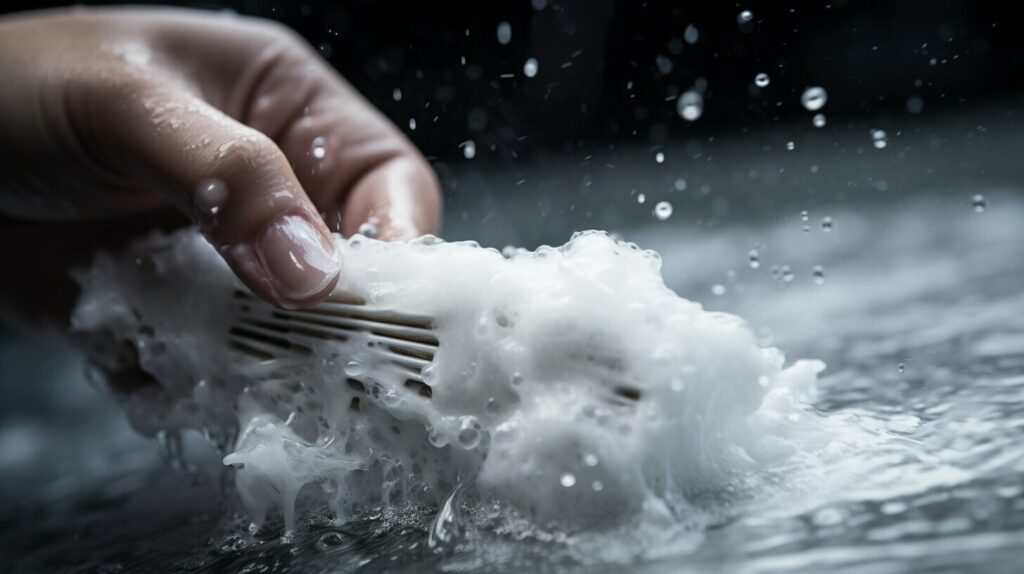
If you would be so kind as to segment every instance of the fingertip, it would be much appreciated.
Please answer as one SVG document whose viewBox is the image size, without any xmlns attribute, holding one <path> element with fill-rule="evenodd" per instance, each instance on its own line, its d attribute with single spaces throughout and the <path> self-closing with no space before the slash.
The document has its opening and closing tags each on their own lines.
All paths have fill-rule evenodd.
<svg viewBox="0 0 1024 574">
<path fill-rule="evenodd" d="M 243 283 L 259 297 L 273 304 L 287 308 L 309 307 L 323 301 L 335 288 L 340 277 L 341 265 L 340 256 L 333 239 L 320 219 L 313 221 L 306 214 L 284 214 L 269 223 L 254 242 L 235 245 L 221 250 L 229 265 Z"/>
</svg>

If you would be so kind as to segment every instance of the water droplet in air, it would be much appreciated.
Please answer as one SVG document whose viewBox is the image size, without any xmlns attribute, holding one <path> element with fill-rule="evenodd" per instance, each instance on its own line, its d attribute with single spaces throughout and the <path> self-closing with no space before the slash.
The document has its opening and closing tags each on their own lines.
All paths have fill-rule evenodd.
<svg viewBox="0 0 1024 574">
<path fill-rule="evenodd" d="M 459 145 L 462 149 L 464 157 L 467 159 L 474 159 L 476 152 L 476 146 L 474 140 L 468 140 Z"/>
<path fill-rule="evenodd" d="M 686 28 L 684 32 L 684 40 L 689 44 L 694 44 L 698 41 L 699 37 L 699 31 L 693 24 L 689 24 Z"/>
<path fill-rule="evenodd" d="M 596 467 L 599 462 L 599 458 L 595 454 L 591 453 L 587 453 L 583 455 L 583 461 L 586 466 L 591 467 Z"/>
<path fill-rule="evenodd" d="M 981 194 L 975 194 L 972 199 L 972 204 L 974 212 L 979 213 L 984 212 L 987 206 L 986 198 Z"/>
<path fill-rule="evenodd" d="M 673 186 L 676 191 L 684 191 L 687 187 L 687 183 L 685 179 L 675 179 Z"/>
<path fill-rule="evenodd" d="M 825 126 L 827 122 L 826 115 L 819 113 L 813 116 L 812 121 L 813 127 L 820 128 Z"/>
<path fill-rule="evenodd" d="M 655 161 L 660 164 L 663 163 L 665 158 L 664 153 L 660 152 L 657 152 L 655 156 Z"/>
<path fill-rule="evenodd" d="M 825 89 L 819 86 L 812 86 L 805 89 L 801 96 L 801 103 L 806 110 L 811 111 L 816 111 L 821 109 L 827 102 L 827 93 Z"/>
<path fill-rule="evenodd" d="M 873 142 L 873 146 L 877 149 L 884 149 L 888 145 L 887 135 L 885 131 L 880 129 L 875 129 L 877 130 L 872 130 L 871 134 Z"/>
<path fill-rule="evenodd" d="M 534 58 L 528 58 L 524 64 L 523 69 L 523 73 L 527 78 L 531 78 L 535 77 L 538 71 L 539 66 L 538 61 Z"/>
<path fill-rule="evenodd" d="M 753 16 L 751 10 L 744 10 L 739 13 L 737 17 L 737 21 L 741 24 L 747 23 L 751 21 Z"/>
<path fill-rule="evenodd" d="M 800 215 L 801 221 L 806 222 L 809 220 L 809 215 L 808 211 L 804 210 L 803 209 L 800 213 Z"/>
<path fill-rule="evenodd" d="M 825 282 L 825 273 L 824 268 L 820 265 L 815 265 L 812 270 L 814 283 L 821 285 Z"/>
<path fill-rule="evenodd" d="M 641 193 L 637 195 L 637 201 L 640 205 L 641 204 L 645 203 L 646 199 L 646 198 L 645 194 Z"/>
<path fill-rule="evenodd" d="M 703 112 L 703 96 L 699 93 L 693 90 L 688 90 L 681 95 L 677 101 L 677 112 L 685 121 L 694 121 L 700 118 Z"/>
<path fill-rule="evenodd" d="M 497 30 L 497 39 L 500 44 L 505 45 L 509 44 L 511 40 L 512 31 L 511 26 L 507 21 L 503 21 L 499 23 Z"/>
<path fill-rule="evenodd" d="M 560 478 L 560 483 L 562 486 L 567 488 L 572 487 L 576 484 L 576 478 L 573 474 L 569 473 L 563 473 Z"/>
<path fill-rule="evenodd" d="M 906 103 L 906 107 L 909 113 L 913 114 L 917 114 L 923 111 L 924 103 L 922 99 L 919 96 L 913 95 L 908 98 Z"/>
<path fill-rule="evenodd" d="M 768 86 L 770 82 L 769 76 L 765 73 L 758 73 L 755 77 L 754 81 L 756 86 L 763 88 Z"/>
<path fill-rule="evenodd" d="M 401 89 L 397 87 L 393 89 L 392 97 L 393 95 L 393 100 L 397 102 L 402 100 L 402 91 Z"/>
<path fill-rule="evenodd" d="M 653 212 L 657 219 L 663 221 L 668 219 L 672 215 L 673 211 L 673 206 L 667 201 L 662 201 L 657 203 L 655 207 Z"/>
<path fill-rule="evenodd" d="M 323 159 L 326 155 L 325 138 L 321 136 L 315 137 L 312 143 L 311 152 L 314 157 L 318 159 Z"/>
<path fill-rule="evenodd" d="M 780 270 L 781 275 L 783 282 L 790 282 L 794 279 L 794 275 L 789 265 L 783 265 Z"/>
<path fill-rule="evenodd" d="M 726 287 L 721 284 L 715 284 L 711 286 L 711 291 L 713 295 L 720 296 L 724 295 L 726 292 Z"/>
<path fill-rule="evenodd" d="M 902 374 L 904 372 L 905 368 L 905 364 L 901 362 L 898 366 L 898 373 Z"/>
<path fill-rule="evenodd" d="M 749 251 L 749 264 L 752 269 L 756 269 L 760 267 L 760 261 L 759 252 L 756 248 Z"/>
<path fill-rule="evenodd" d="M 824 217 L 822 221 L 822 228 L 824 232 L 831 232 L 833 228 L 833 221 L 831 217 Z"/>
<path fill-rule="evenodd" d="M 786 145 L 786 149 L 789 151 L 793 151 L 795 148 L 795 143 L 792 141 L 788 141 Z"/>
<path fill-rule="evenodd" d="M 410 118 L 409 123 L 409 129 L 412 130 L 416 130 L 417 124 L 416 119 L 414 118 Z"/>
</svg>

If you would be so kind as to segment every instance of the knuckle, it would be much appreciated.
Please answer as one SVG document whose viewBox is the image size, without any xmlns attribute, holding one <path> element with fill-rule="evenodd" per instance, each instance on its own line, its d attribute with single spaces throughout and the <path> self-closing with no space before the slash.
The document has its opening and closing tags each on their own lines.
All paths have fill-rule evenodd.
<svg viewBox="0 0 1024 574">
<path fill-rule="evenodd" d="M 216 155 L 215 168 L 213 176 L 228 179 L 236 179 L 252 173 L 280 165 L 284 160 L 284 154 L 268 136 L 254 130 L 223 142 L 214 149 Z"/>
</svg>

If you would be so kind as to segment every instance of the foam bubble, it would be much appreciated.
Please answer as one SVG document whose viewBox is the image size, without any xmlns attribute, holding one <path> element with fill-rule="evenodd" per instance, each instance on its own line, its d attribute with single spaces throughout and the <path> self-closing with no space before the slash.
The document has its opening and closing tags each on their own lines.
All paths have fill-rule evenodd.
<svg viewBox="0 0 1024 574">
<path fill-rule="evenodd" d="M 678 297 L 663 284 L 660 256 L 599 232 L 578 233 L 564 246 L 500 252 L 468 242 L 445 243 L 433 237 L 393 244 L 358 236 L 337 243 L 346 268 L 338 287 L 376 306 L 431 317 L 441 346 L 422 377 L 431 387 L 430 398 L 405 385 L 408 375 L 383 360 L 369 338 L 354 333 L 347 341 L 322 341 L 309 357 L 254 361 L 228 350 L 238 303 L 231 294 L 240 285 L 214 250 L 193 230 L 169 236 L 151 235 L 123 257 L 100 255 L 90 270 L 78 276 L 84 291 L 73 318 L 74 329 L 127 342 L 140 367 L 161 383 L 128 396 L 125 409 L 143 432 L 186 427 L 204 429 L 226 449 L 225 464 L 235 466 L 238 492 L 257 523 L 270 512 L 282 512 L 290 529 L 295 524 L 296 499 L 328 506 L 340 523 L 356 515 L 360 508 L 409 504 L 440 506 L 458 485 L 472 485 L 462 497 L 473 503 L 495 502 L 539 524 L 577 532 L 634 524 L 678 524 L 695 519 L 691 499 L 785 460 L 800 448 L 815 416 L 802 405 L 812 397 L 820 361 L 800 361 L 787 368 L 781 350 L 760 347 L 752 330 L 737 316 L 705 311 L 700 304 Z M 362 390 L 346 383 L 354 367 L 367 384 Z"/>
</svg>

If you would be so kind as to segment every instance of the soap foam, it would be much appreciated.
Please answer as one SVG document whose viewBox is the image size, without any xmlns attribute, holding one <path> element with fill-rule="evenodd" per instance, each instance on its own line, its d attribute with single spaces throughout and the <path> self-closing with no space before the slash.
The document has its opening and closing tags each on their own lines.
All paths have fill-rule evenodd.
<svg viewBox="0 0 1024 574">
<path fill-rule="evenodd" d="M 761 347 L 751 330 L 737 316 L 709 311 L 672 293 L 662 282 L 660 256 L 599 232 L 578 233 L 565 245 L 503 254 L 470 242 L 449 243 L 430 237 L 406 243 L 386 243 L 359 236 L 337 240 L 344 267 L 338 288 L 379 307 L 432 317 L 441 348 L 423 374 L 433 393 L 429 400 L 404 387 L 406 376 L 385 364 L 363 338 L 318 343 L 311 357 L 255 361 L 228 350 L 228 332 L 236 318 L 231 293 L 240 286 L 216 252 L 192 229 L 169 235 L 151 235 L 123 256 L 100 255 L 91 269 L 79 275 L 83 290 L 72 325 L 107 347 L 93 350 L 107 372 L 137 365 L 159 382 L 124 397 L 126 412 L 142 432 L 198 427 L 226 452 L 225 464 L 235 466 L 238 492 L 256 523 L 272 512 L 282 512 L 289 528 L 295 525 L 296 499 L 330 510 L 340 523 L 373 508 L 420 505 L 438 508 L 460 484 L 470 505 L 498 504 L 533 524 L 576 533 L 643 525 L 690 525 L 702 515 L 693 501 L 721 492 L 794 458 L 817 428 L 808 406 L 822 362 L 801 360 L 786 368 L 781 350 Z M 350 376 L 373 382 L 365 392 L 345 384 Z"/>
</svg>

